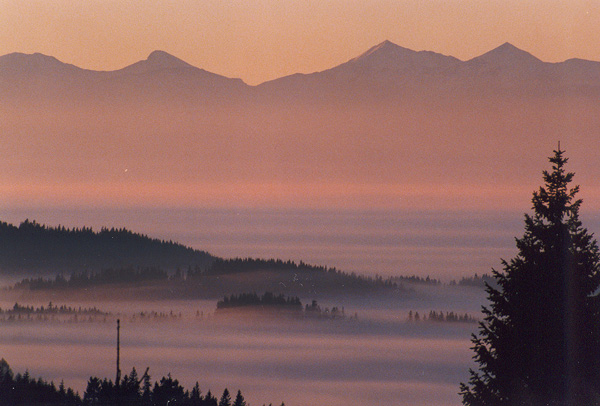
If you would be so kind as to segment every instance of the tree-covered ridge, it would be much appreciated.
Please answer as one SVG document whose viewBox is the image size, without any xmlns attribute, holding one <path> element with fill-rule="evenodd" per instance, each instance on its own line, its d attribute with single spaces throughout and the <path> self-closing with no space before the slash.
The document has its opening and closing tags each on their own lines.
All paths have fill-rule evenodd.
<svg viewBox="0 0 600 406">
<path fill-rule="evenodd" d="M 318 280 L 323 287 L 342 287 L 347 291 L 356 290 L 364 291 L 382 289 L 403 289 L 402 285 L 390 277 L 385 279 L 380 276 L 367 276 L 344 272 L 334 268 L 307 264 L 301 261 L 297 263 L 291 260 L 285 261 L 278 259 L 269 259 L 243 258 L 225 259 L 217 258 L 205 272 L 188 273 L 188 278 L 212 276 L 217 275 L 239 274 L 265 271 L 286 274 L 293 274 L 293 279 L 290 283 L 309 286 L 313 282 Z"/>
<path fill-rule="evenodd" d="M 432 278 L 429 276 L 424 277 L 415 275 L 407 276 L 399 275 L 401 276 L 393 276 L 390 280 L 399 284 L 406 283 L 412 284 L 427 285 L 433 286 L 437 285 L 441 285 L 443 283 L 438 279 Z"/>
<path fill-rule="evenodd" d="M 18 227 L 4 222 L 0 222 L 0 271 L 5 272 L 29 271 L 50 272 L 80 272 L 86 270 L 96 270 L 129 266 L 140 267 L 161 267 L 165 268 L 195 266 L 205 267 L 211 264 L 214 259 L 210 254 L 190 248 L 174 242 L 155 239 L 121 228 L 102 228 L 98 233 L 87 227 L 67 229 L 63 226 L 49 227 L 33 221 L 25 220 Z"/>
<path fill-rule="evenodd" d="M 260 296 L 255 293 L 249 293 L 233 294 L 225 297 L 217 302 L 217 309 L 223 309 L 245 307 L 260 307 L 271 308 L 294 311 L 302 311 L 302 303 L 298 297 L 287 297 L 282 294 L 276 295 L 271 292 L 267 292 Z"/>
<path fill-rule="evenodd" d="M 467 323 L 476 323 L 478 320 L 470 314 L 466 313 L 461 314 L 457 312 L 451 311 L 447 312 L 431 310 L 428 314 L 424 312 L 420 315 L 418 311 L 413 312 L 411 309 L 408 314 L 408 322 L 430 321 L 435 322 Z"/>
<path fill-rule="evenodd" d="M 237 258 L 231 259 L 216 259 L 208 269 L 207 268 L 206 274 L 220 274 L 246 272 L 253 272 L 259 270 L 268 270 L 272 269 L 281 270 L 292 270 L 296 271 L 300 269 L 323 271 L 329 270 L 327 267 L 308 265 L 301 261 L 297 263 L 291 260 L 285 261 L 278 259 Z"/>
<path fill-rule="evenodd" d="M 468 286 L 484 288 L 488 285 L 493 287 L 497 287 L 496 281 L 492 275 L 486 274 L 481 275 L 475 274 L 474 276 L 468 277 L 463 277 L 457 282 L 456 280 L 452 280 L 449 285 L 452 286 Z"/>
<path fill-rule="evenodd" d="M 26 278 L 15 284 L 13 288 L 18 289 L 43 290 L 44 289 L 74 289 L 113 284 L 136 284 L 142 282 L 167 280 L 169 276 L 166 271 L 158 268 L 150 267 L 138 268 L 129 267 L 117 269 L 106 269 L 96 272 L 77 272 L 66 278 L 62 274 L 58 274 L 54 279 L 40 277 L 36 278 Z"/>
<path fill-rule="evenodd" d="M 312 300 L 311 305 L 307 304 L 303 307 L 302 303 L 299 297 L 289 297 L 282 294 L 276 295 L 271 292 L 267 292 L 260 296 L 255 293 L 246 293 L 227 295 L 222 299 L 217 302 L 217 315 L 221 311 L 229 309 L 245 309 L 283 312 L 283 314 L 308 318 L 333 319 L 342 319 L 346 318 L 345 309 L 335 306 L 331 308 L 321 308 L 316 300 Z M 354 318 L 358 318 L 355 313 Z"/>
<path fill-rule="evenodd" d="M 71 388 L 66 388 L 62 382 L 58 387 L 52 382 L 48 383 L 41 378 L 33 379 L 28 372 L 14 375 L 7 361 L 0 359 L 0 406 L 155 406 L 170 405 L 193 406 L 246 406 L 248 405 L 239 389 L 233 401 L 229 391 L 226 387 L 219 399 L 209 391 L 203 395 L 197 382 L 191 391 L 185 389 L 178 381 L 169 375 L 152 384 L 148 370 L 140 378 L 135 368 L 129 374 L 115 382 L 106 378 L 90 377 L 83 398 Z"/>
<path fill-rule="evenodd" d="M 105 321 L 107 316 L 112 314 L 102 311 L 95 307 L 85 308 L 79 307 L 77 308 L 65 305 L 57 306 L 51 302 L 46 306 L 35 307 L 33 306 L 21 305 L 16 302 L 12 308 L 4 309 L 0 309 L 0 322 L 6 321 L 10 322 L 15 321 L 67 321 L 71 322 L 84 321 L 89 322 L 101 319 Z"/>
</svg>

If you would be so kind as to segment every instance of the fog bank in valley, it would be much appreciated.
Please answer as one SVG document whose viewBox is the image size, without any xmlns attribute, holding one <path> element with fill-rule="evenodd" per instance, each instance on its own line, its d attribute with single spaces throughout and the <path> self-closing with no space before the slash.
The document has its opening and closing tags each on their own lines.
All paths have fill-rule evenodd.
<svg viewBox="0 0 600 406">
<path fill-rule="evenodd" d="M 359 319 L 321 320 L 296 320 L 212 315 L 213 301 L 107 302 L 98 306 L 121 317 L 121 369 L 127 374 L 134 365 L 139 372 L 150 366 L 150 374 L 156 379 L 170 373 L 189 388 L 198 380 L 203 390 L 240 389 L 252 404 L 284 402 L 291 406 L 326 404 L 335 406 L 391 403 L 408 405 L 418 403 L 449 405 L 458 403 L 457 383 L 465 379 L 470 362 L 469 337 L 476 327 L 474 323 L 457 323 L 426 321 L 408 322 L 408 311 L 425 314 L 430 310 L 468 312 L 479 317 L 479 307 L 483 300 L 483 292 L 476 288 L 424 286 L 404 298 L 392 300 L 360 300 L 337 298 L 321 306 L 344 305 L 347 314 L 357 313 Z M 3 354 L 15 371 L 28 371 L 33 375 L 74 387 L 82 393 L 90 375 L 114 377 L 116 352 L 116 325 L 112 319 L 106 322 L 3 322 L 0 337 Z M 181 313 L 181 318 L 166 320 L 133 320 L 127 316 L 145 310 Z M 6 301 L 1 308 L 9 308 L 12 303 Z"/>
</svg>

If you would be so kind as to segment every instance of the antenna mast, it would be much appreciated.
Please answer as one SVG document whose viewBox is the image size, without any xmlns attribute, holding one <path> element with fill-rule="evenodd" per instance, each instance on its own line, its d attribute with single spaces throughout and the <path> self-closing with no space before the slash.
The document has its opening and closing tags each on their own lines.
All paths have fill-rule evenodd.
<svg viewBox="0 0 600 406">
<path fill-rule="evenodd" d="M 120 385 L 121 376 L 120 363 L 120 319 L 117 319 L 117 350 L 116 371 L 116 378 L 115 385 L 118 386 Z"/>
</svg>

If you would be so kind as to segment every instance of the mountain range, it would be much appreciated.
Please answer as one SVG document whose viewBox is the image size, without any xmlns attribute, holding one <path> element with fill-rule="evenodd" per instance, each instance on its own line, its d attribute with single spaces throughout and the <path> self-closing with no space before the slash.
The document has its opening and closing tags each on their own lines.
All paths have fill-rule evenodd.
<svg viewBox="0 0 600 406">
<path fill-rule="evenodd" d="M 144 60 L 115 71 L 94 71 L 79 68 L 46 55 L 13 53 L 0 57 L 0 97 L 44 96 L 73 97 L 93 94 L 96 99 L 114 101 L 119 98 L 136 97 L 145 100 L 149 97 L 196 99 L 248 99 L 254 102 L 262 100 L 309 98 L 313 101 L 367 95 L 379 98 L 394 98 L 421 93 L 464 90 L 484 91 L 497 90 L 540 92 L 547 94 L 584 91 L 597 94 L 600 87 L 600 62 L 572 59 L 557 63 L 544 62 L 527 52 L 506 43 L 482 55 L 466 61 L 429 51 L 415 51 L 384 41 L 345 63 L 324 71 L 307 74 L 295 74 L 252 86 L 245 84 L 242 80 L 229 78 L 196 67 L 163 51 L 154 51 Z"/>
<path fill-rule="evenodd" d="M 18 206 L 109 205 L 207 206 L 380 207 L 505 207 L 517 199 L 522 208 L 548 156 L 559 140 L 577 166 L 578 179 L 600 197 L 600 165 L 594 165 L 600 145 L 600 62 L 572 59 L 557 63 L 544 62 L 508 43 L 467 61 L 429 51 L 415 51 L 384 41 L 351 60 L 321 72 L 290 75 L 254 86 L 195 67 L 163 51 L 152 52 L 147 59 L 115 71 L 93 71 L 66 64 L 51 56 L 11 54 L 0 57 L 0 189 L 8 203 Z"/>
</svg>

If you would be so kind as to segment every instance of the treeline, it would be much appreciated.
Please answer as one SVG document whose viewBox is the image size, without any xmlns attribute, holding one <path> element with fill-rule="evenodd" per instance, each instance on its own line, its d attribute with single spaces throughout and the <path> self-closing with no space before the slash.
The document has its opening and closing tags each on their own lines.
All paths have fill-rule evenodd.
<svg viewBox="0 0 600 406">
<path fill-rule="evenodd" d="M 52 382 L 48 383 L 41 378 L 35 379 L 30 376 L 28 372 L 21 374 L 19 373 L 15 376 L 6 360 L 0 359 L 0 406 L 28 406 L 32 405 L 57 406 L 78 406 L 82 405 L 82 401 L 79 395 L 70 388 L 66 389 L 62 382 L 58 387 Z"/>
<path fill-rule="evenodd" d="M 306 304 L 304 313 L 305 317 L 314 318 L 336 319 L 341 318 L 345 318 L 346 316 L 344 307 L 340 308 L 336 306 L 332 307 L 332 309 L 327 308 L 323 309 L 319 306 L 316 300 L 312 300 L 311 305 Z M 357 312 L 350 318 L 358 319 Z"/>
<path fill-rule="evenodd" d="M 224 259 L 218 258 L 212 264 L 206 271 L 207 275 L 215 274 L 240 273 L 255 272 L 253 271 L 274 269 L 283 271 L 288 270 L 297 271 L 301 269 L 306 270 L 310 270 L 323 272 L 327 272 L 329 269 L 325 267 L 306 264 L 302 261 L 298 263 L 290 260 L 286 261 L 279 259 L 269 259 L 243 258 Z"/>
<path fill-rule="evenodd" d="M 66 278 L 62 274 L 58 274 L 54 279 L 38 277 L 39 278 L 26 278 L 14 285 L 13 289 L 28 289 L 32 290 L 53 289 L 72 289 L 83 288 L 111 284 L 121 284 L 138 283 L 150 281 L 154 281 L 167 280 L 169 277 L 167 272 L 159 268 L 153 267 L 141 267 L 137 268 L 129 267 L 115 269 L 115 268 L 104 269 L 96 272 L 77 272 Z"/>
<path fill-rule="evenodd" d="M 38 307 L 21 305 L 17 302 L 9 309 L 4 309 L 0 308 L 0 314 L 63 314 L 106 315 L 110 314 L 100 310 L 95 307 L 87 308 L 77 307 L 77 308 L 65 305 L 57 306 L 50 301 L 46 307 L 42 306 Z"/>
<path fill-rule="evenodd" d="M 458 280 L 452 280 L 446 285 L 451 286 L 468 286 L 485 288 L 486 283 L 494 287 L 496 283 L 493 277 L 487 273 L 480 276 L 477 273 L 472 276 L 467 277 L 463 277 L 457 281 Z M 415 284 L 435 286 L 440 286 L 445 285 L 441 280 L 428 276 L 424 277 L 414 275 L 410 276 L 395 276 L 390 279 L 399 284 L 407 283 L 408 284 Z"/>
<path fill-rule="evenodd" d="M 413 284 L 432 285 L 440 285 L 442 284 L 440 280 L 434 278 L 430 278 L 430 276 L 423 277 L 414 275 L 410 276 L 395 276 L 390 279 L 398 284 L 407 283 Z"/>
<path fill-rule="evenodd" d="M 458 280 L 451 280 L 447 285 L 450 286 L 467 286 L 483 288 L 488 284 L 493 287 L 497 286 L 494 278 L 488 274 L 484 274 L 480 276 L 477 273 L 472 276 L 462 278 Z M 415 275 L 410 276 L 395 276 L 390 278 L 390 280 L 398 284 L 411 284 L 435 286 L 439 286 L 446 285 L 440 280 L 429 276 L 423 277 Z"/>
<path fill-rule="evenodd" d="M 233 294 L 225 297 L 217 302 L 217 312 L 221 310 L 232 309 L 273 310 L 282 311 L 288 314 L 310 318 L 328 318 L 326 319 L 346 318 L 345 309 L 335 306 L 330 309 L 326 308 L 322 309 L 316 300 L 312 300 L 312 304 L 306 304 L 304 308 L 299 297 L 287 297 L 282 294 L 276 295 L 270 292 L 267 292 L 261 296 L 254 293 Z M 355 318 L 359 317 L 355 314 Z"/>
<path fill-rule="evenodd" d="M 331 267 L 319 266 L 307 264 L 301 261 L 297 263 L 292 260 L 244 258 L 225 259 L 217 258 L 206 270 L 188 271 L 188 279 L 200 278 L 204 276 L 223 275 L 239 273 L 249 273 L 263 271 L 271 271 L 284 274 L 289 272 L 295 276 L 288 284 L 295 285 L 309 286 L 317 282 L 324 288 L 334 289 L 341 288 L 346 291 L 350 290 L 361 291 L 383 289 L 403 290 L 403 286 L 391 278 L 384 278 L 380 276 L 367 276 L 354 273 L 347 273 Z"/>
<path fill-rule="evenodd" d="M 475 323 L 480 321 L 467 313 L 462 314 L 456 313 L 452 311 L 448 312 L 439 311 L 439 312 L 433 310 L 428 313 L 419 314 L 418 310 L 414 312 L 411 310 L 408 314 L 408 322 L 430 321 L 435 322 L 450 322 L 471 323 Z"/>
<path fill-rule="evenodd" d="M 492 276 L 488 274 L 484 274 L 480 276 L 477 274 L 471 277 L 462 277 L 459 281 L 453 280 L 450 282 L 450 286 L 469 286 L 476 287 L 485 288 L 486 284 L 487 284 L 495 288 L 497 287 L 497 282 Z"/>
<path fill-rule="evenodd" d="M 267 292 L 260 296 L 255 293 L 251 293 L 233 294 L 225 297 L 217 302 L 217 310 L 240 307 L 264 307 L 283 310 L 296 311 L 302 311 L 302 303 L 298 297 L 287 297 L 282 294 L 276 295 L 270 292 Z"/>
<path fill-rule="evenodd" d="M 224 259 L 214 258 L 209 266 L 191 265 L 186 268 L 178 267 L 170 274 L 158 266 L 109 268 L 98 271 L 77 271 L 66 277 L 61 273 L 52 278 L 42 277 L 24 279 L 14 285 L 12 289 L 42 290 L 47 289 L 76 289 L 113 284 L 137 284 L 147 282 L 165 281 L 172 291 L 181 291 L 193 296 L 194 289 L 198 292 L 237 290 L 242 286 L 241 282 L 235 280 L 235 276 L 257 272 L 257 277 L 250 281 L 253 289 L 266 290 L 284 290 L 308 292 L 325 291 L 363 292 L 382 290 L 404 290 L 403 285 L 392 278 L 385 279 L 380 276 L 366 276 L 343 272 L 333 268 L 310 265 L 300 262 L 246 258 Z M 266 276 L 260 272 L 268 272 L 272 274 Z"/>
<path fill-rule="evenodd" d="M 219 399 L 209 391 L 203 396 L 197 381 L 191 391 L 186 390 L 178 381 L 169 375 L 156 382 L 152 385 L 150 377 L 146 371 L 140 379 L 135 368 L 116 384 L 107 378 L 101 379 L 92 376 L 88 381 L 82 400 L 82 405 L 107 406 L 119 405 L 144 406 L 172 405 L 193 406 L 248 406 L 240 390 L 233 400 L 226 387 Z"/>
<path fill-rule="evenodd" d="M 240 390 L 233 399 L 227 387 L 219 398 L 213 395 L 210 390 L 203 396 L 198 383 L 190 390 L 186 390 L 178 381 L 169 375 L 152 384 L 147 370 L 140 379 L 135 368 L 129 374 L 115 382 L 106 378 L 90 377 L 82 397 L 70 388 L 66 388 L 61 381 L 58 389 L 53 382 L 48 383 L 41 378 L 33 379 L 28 372 L 14 375 L 8 363 L 3 358 L 0 362 L 0 406 L 165 406 L 170 405 L 193 406 L 248 406 Z"/>
<path fill-rule="evenodd" d="M 70 321 L 72 322 L 85 321 L 89 322 L 101 320 L 105 321 L 111 314 L 100 310 L 95 307 L 87 308 L 78 307 L 78 308 L 63 305 L 59 306 L 53 305 L 51 301 L 46 307 L 42 306 L 38 307 L 22 305 L 15 303 L 13 307 L 8 309 L 4 309 L 0 308 L 0 321 L 6 321 L 10 322 L 15 321 Z"/>
<path fill-rule="evenodd" d="M 113 313 L 102 311 L 95 307 L 86 308 L 54 305 L 50 302 L 47 306 L 34 307 L 34 306 L 21 305 L 17 302 L 12 308 L 4 309 L 0 308 L 0 322 L 28 321 L 37 322 L 68 322 L 72 323 L 83 322 L 101 322 L 105 323 L 114 320 L 119 317 L 130 322 L 167 321 L 178 321 L 183 319 L 183 312 L 165 311 L 141 311 L 129 316 L 119 313 L 115 315 Z M 196 314 L 196 319 L 199 319 L 201 315 L 200 310 Z"/>
<path fill-rule="evenodd" d="M 33 221 L 25 220 L 18 227 L 4 222 L 0 222 L 0 269 L 6 272 L 15 272 L 23 270 L 42 272 L 69 272 L 85 270 L 96 270 L 129 266 L 140 267 L 158 267 L 162 268 L 195 266 L 208 267 L 215 258 L 206 252 L 196 250 L 171 241 L 165 241 L 132 232 L 124 228 L 102 228 L 98 233 L 88 227 L 68 229 L 63 226 L 49 227 Z"/>
</svg>

